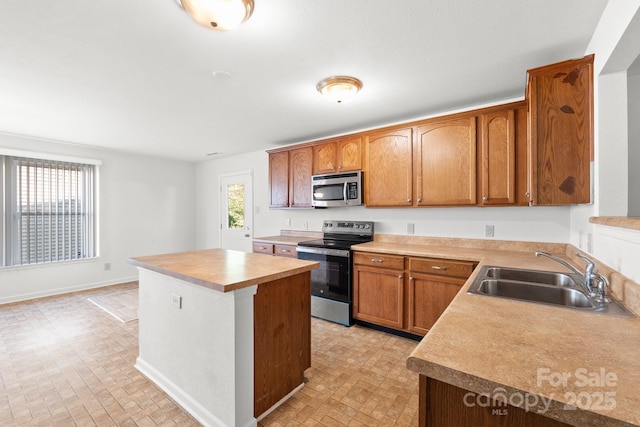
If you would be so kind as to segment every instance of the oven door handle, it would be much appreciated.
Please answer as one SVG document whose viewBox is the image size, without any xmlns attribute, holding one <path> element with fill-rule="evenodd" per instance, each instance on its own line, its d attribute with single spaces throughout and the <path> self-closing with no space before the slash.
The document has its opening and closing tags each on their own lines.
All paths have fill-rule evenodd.
<svg viewBox="0 0 640 427">
<path fill-rule="evenodd" d="M 321 248 L 317 248 L 305 247 L 297 246 L 296 250 L 299 252 L 313 254 L 335 256 L 349 258 L 350 256 L 350 250 L 344 250 Z"/>
</svg>

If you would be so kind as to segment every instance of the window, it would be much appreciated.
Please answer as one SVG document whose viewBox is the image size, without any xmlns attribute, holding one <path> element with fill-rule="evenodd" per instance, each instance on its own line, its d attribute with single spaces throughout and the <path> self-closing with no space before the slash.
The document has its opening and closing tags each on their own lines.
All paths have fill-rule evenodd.
<svg viewBox="0 0 640 427">
<path fill-rule="evenodd" d="M 3 164 L 4 214 L 4 241 L 3 266 L 11 266 L 57 262 L 95 257 L 95 218 L 94 209 L 95 165 L 65 161 L 9 156 L 0 156 Z"/>
</svg>

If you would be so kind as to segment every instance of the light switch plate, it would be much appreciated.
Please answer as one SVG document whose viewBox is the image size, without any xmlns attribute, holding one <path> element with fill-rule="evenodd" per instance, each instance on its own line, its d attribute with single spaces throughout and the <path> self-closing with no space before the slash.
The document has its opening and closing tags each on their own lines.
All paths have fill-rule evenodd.
<svg viewBox="0 0 640 427">
<path fill-rule="evenodd" d="M 494 237 L 494 225 L 485 225 L 485 237 Z"/>
<path fill-rule="evenodd" d="M 182 297 L 176 294 L 172 293 L 171 296 L 171 305 L 179 309 L 181 309 L 182 303 Z"/>
<path fill-rule="evenodd" d="M 407 223 L 407 234 L 412 235 L 414 234 L 415 228 L 414 223 Z"/>
</svg>

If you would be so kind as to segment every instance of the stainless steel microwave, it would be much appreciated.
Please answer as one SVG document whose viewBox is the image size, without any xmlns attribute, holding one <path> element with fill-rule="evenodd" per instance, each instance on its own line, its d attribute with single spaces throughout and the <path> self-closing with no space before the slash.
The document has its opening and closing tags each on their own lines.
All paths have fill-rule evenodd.
<svg viewBox="0 0 640 427">
<path fill-rule="evenodd" d="M 315 175 L 311 177 L 312 195 L 312 206 L 317 207 L 328 207 L 349 206 L 362 205 L 362 171 L 353 171 L 333 174 Z"/>
</svg>

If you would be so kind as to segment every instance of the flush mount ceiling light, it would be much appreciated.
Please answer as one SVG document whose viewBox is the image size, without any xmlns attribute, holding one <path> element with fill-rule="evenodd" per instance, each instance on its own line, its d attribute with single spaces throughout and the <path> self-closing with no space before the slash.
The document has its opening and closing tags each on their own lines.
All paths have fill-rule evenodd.
<svg viewBox="0 0 640 427">
<path fill-rule="evenodd" d="M 318 92 L 335 102 L 340 103 L 354 96 L 363 86 L 362 82 L 356 78 L 348 76 L 331 76 L 319 82 L 316 87 Z"/>
<path fill-rule="evenodd" d="M 235 28 L 248 19 L 252 14 L 254 7 L 254 0 L 176 0 L 179 5 L 188 13 L 189 13 L 196 23 L 209 29 L 220 31 L 227 31 Z"/>
</svg>

